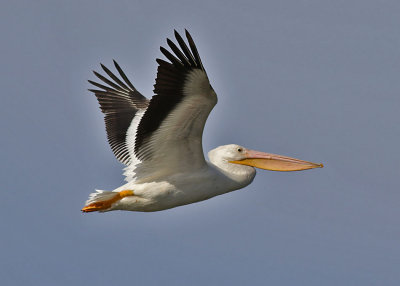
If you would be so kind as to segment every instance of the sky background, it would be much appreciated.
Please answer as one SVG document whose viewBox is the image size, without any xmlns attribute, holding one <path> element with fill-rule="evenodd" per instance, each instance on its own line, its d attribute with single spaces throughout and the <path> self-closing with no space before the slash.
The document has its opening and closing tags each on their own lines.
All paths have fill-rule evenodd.
<svg viewBox="0 0 400 286">
<path fill-rule="evenodd" d="M 3 1 L 0 5 L 0 79 L 1 93 L 0 116 L 1 193 L 0 206 L 0 275 L 3 285 L 327 285 L 400 285 L 400 191 L 399 187 L 400 167 L 400 1 L 341 0 L 337 1 L 305 0 L 281 1 L 147 1 Z M 165 37 L 173 37 L 173 29 L 183 32 L 184 27 L 191 31 L 219 101 L 207 121 L 203 142 L 205 151 L 224 144 L 235 143 L 254 149 L 324 163 L 325 168 L 291 173 L 259 171 L 253 184 L 244 189 L 199 203 L 155 213 L 113 212 L 102 214 L 82 214 L 80 210 L 88 196 L 95 188 L 111 190 L 123 184 L 122 166 L 114 157 L 107 143 L 102 114 L 86 80 L 94 78 L 90 70 L 99 70 L 100 61 L 110 67 L 115 58 L 140 92 L 150 97 L 156 73 L 155 57 L 162 57 L 158 47 L 166 44 Z"/>
</svg>

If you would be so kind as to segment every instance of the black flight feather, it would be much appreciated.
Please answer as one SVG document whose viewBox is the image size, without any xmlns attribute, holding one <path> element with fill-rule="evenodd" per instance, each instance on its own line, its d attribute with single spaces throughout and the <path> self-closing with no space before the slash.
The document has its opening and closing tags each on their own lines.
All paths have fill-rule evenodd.
<svg viewBox="0 0 400 286">
<path fill-rule="evenodd" d="M 111 80 L 94 71 L 94 74 L 103 82 L 108 85 L 108 86 L 89 80 L 89 83 L 103 90 L 88 89 L 95 94 L 98 100 L 101 109 L 105 116 L 104 118 L 105 122 L 108 140 L 113 152 L 119 161 L 125 164 L 129 164 L 131 160 L 126 142 L 126 133 L 134 117 L 139 110 L 147 108 L 149 101 L 141 94 L 136 90 L 118 64 L 114 60 L 114 64 L 122 80 L 120 79 L 106 67 L 101 64 L 102 69 L 107 73 Z"/>
</svg>

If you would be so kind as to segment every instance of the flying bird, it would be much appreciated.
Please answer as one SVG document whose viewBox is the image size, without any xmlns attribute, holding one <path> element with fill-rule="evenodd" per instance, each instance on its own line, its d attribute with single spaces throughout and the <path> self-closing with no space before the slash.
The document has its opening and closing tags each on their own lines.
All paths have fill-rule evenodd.
<svg viewBox="0 0 400 286">
<path fill-rule="evenodd" d="M 158 66 L 153 97 L 149 100 L 136 90 L 119 65 L 114 61 L 119 77 L 102 64 L 102 68 L 108 77 L 102 75 L 94 71 L 95 76 L 104 83 L 88 81 L 98 89 L 89 89 L 97 98 L 104 116 L 108 140 L 112 150 L 118 160 L 127 166 L 124 170 L 127 183 L 111 191 L 98 190 L 90 195 L 83 208 L 83 212 L 122 210 L 149 212 L 164 210 L 205 200 L 226 193 L 243 188 L 252 182 L 256 173 L 255 168 L 278 171 L 295 171 L 323 167 L 323 165 L 284 156 L 255 151 L 236 144 L 231 144 L 217 147 L 208 153 L 208 162 L 204 157 L 202 145 L 202 137 L 204 126 L 209 114 L 217 102 L 217 96 L 211 85 L 195 44 L 190 34 L 185 30 L 187 42 L 175 31 L 176 44 L 168 38 L 167 43 L 171 52 L 160 46 L 160 50 L 167 60 L 156 59 Z"/>
</svg>

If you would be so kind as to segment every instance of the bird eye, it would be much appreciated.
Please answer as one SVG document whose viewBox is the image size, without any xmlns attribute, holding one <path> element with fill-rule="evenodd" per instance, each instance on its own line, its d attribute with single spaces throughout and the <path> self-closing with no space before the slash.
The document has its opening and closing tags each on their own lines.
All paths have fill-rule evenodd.
<svg viewBox="0 0 400 286">
<path fill-rule="evenodd" d="M 238 148 L 237 150 L 238 152 L 242 152 L 242 148 Z"/>
</svg>

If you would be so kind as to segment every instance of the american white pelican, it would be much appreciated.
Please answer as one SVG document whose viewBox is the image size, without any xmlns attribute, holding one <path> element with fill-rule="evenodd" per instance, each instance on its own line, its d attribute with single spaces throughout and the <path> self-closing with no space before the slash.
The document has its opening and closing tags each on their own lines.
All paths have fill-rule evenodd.
<svg viewBox="0 0 400 286">
<path fill-rule="evenodd" d="M 204 159 L 202 144 L 202 134 L 207 117 L 217 102 L 217 96 L 210 83 L 191 35 L 185 30 L 188 46 L 180 35 L 175 31 L 175 37 L 179 47 L 167 38 L 167 43 L 173 53 L 161 47 L 161 51 L 170 62 L 157 58 L 158 68 L 156 82 L 154 86 L 154 96 L 149 100 L 136 90 L 118 64 L 114 60 L 114 65 L 121 78 L 119 78 L 102 64 L 102 68 L 109 77 L 105 77 L 96 72 L 93 73 L 108 86 L 88 80 L 91 84 L 99 88 L 90 90 L 95 94 L 105 115 L 105 121 L 109 144 L 118 160 L 127 166 L 124 173 L 127 183 L 112 191 L 100 191 L 90 194 L 82 212 L 122 210 L 150 212 L 163 210 L 204 200 L 245 187 L 253 181 L 256 173 L 254 167 L 268 170 L 283 171 L 295 171 L 323 167 L 323 165 L 283 156 L 255 151 L 233 144 L 218 147 L 208 153 L 209 162 Z"/>
</svg>

